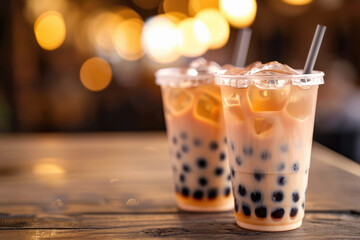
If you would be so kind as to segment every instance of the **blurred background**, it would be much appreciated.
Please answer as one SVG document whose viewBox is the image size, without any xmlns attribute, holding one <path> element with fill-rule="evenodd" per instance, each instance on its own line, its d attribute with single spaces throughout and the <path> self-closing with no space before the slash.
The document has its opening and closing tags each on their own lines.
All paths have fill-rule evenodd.
<svg viewBox="0 0 360 240">
<path fill-rule="evenodd" d="M 360 1 L 356 0 L 124 0 L 13 0 L 0 3 L 0 132 L 83 132 L 106 131 L 156 131 L 165 129 L 160 90 L 154 83 L 154 73 L 157 69 L 170 66 L 185 66 L 194 59 L 201 56 L 221 64 L 232 63 L 237 34 L 240 28 L 251 27 L 253 31 L 247 64 L 257 60 L 264 62 L 276 60 L 296 68 L 303 68 L 317 23 L 326 25 L 327 29 L 315 68 L 326 73 L 325 84 L 320 87 L 315 127 L 314 139 L 360 163 L 360 93 L 359 89 L 360 47 Z"/>
</svg>

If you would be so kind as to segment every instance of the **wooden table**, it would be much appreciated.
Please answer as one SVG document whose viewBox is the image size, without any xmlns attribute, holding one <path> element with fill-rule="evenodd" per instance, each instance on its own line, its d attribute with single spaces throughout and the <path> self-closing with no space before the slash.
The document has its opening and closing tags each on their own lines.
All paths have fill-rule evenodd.
<svg viewBox="0 0 360 240">
<path fill-rule="evenodd" d="M 360 166 L 322 146 L 315 143 L 313 147 L 305 221 L 301 228 L 293 231 L 276 233 L 267 233 L 244 230 L 236 226 L 232 211 L 221 213 L 191 213 L 179 211 L 175 204 L 167 143 L 164 133 L 122 134 L 46 135 L 0 135 L 0 239 L 121 239 L 170 237 L 171 238 L 229 239 L 248 237 L 259 239 L 360 239 Z"/>
</svg>

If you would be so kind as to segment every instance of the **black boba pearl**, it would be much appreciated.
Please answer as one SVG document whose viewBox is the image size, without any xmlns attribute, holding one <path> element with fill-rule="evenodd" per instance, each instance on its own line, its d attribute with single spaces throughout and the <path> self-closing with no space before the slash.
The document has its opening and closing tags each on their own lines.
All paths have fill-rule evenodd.
<svg viewBox="0 0 360 240">
<path fill-rule="evenodd" d="M 184 164 L 183 167 L 183 171 L 186 172 L 190 172 L 191 170 L 191 168 L 186 164 Z"/>
<path fill-rule="evenodd" d="M 265 161 L 271 158 L 271 153 L 268 151 L 263 151 L 262 153 L 261 151 L 260 158 Z"/>
<path fill-rule="evenodd" d="M 227 138 L 225 136 L 224 141 L 224 143 L 227 144 Z"/>
<path fill-rule="evenodd" d="M 294 207 L 292 207 L 290 213 L 290 217 L 295 217 L 296 216 L 298 212 L 298 208 Z"/>
<path fill-rule="evenodd" d="M 219 155 L 219 159 L 222 161 L 224 161 L 226 157 L 225 153 L 223 152 L 222 151 Z"/>
<path fill-rule="evenodd" d="M 209 148 L 212 150 L 217 150 L 218 148 L 218 143 L 214 141 L 212 141 L 211 143 L 210 141 Z"/>
<path fill-rule="evenodd" d="M 238 190 L 238 194 L 239 192 L 240 196 L 244 196 L 242 197 L 246 196 L 247 192 L 245 186 L 244 186 L 240 184 L 239 183 Z"/>
<path fill-rule="evenodd" d="M 257 172 L 253 174 L 255 175 L 254 176 L 255 180 L 259 182 L 260 181 L 264 178 L 265 175 L 262 173 Z"/>
<path fill-rule="evenodd" d="M 245 147 L 244 145 L 243 150 L 243 154 L 246 156 L 251 156 L 253 153 L 253 148 L 249 146 L 247 146 Z"/>
<path fill-rule="evenodd" d="M 284 170 L 285 166 L 285 164 L 284 163 L 280 163 L 278 166 L 278 170 L 280 171 Z"/>
<path fill-rule="evenodd" d="M 213 199 L 217 197 L 217 193 L 218 194 L 216 189 L 209 189 L 208 192 L 208 197 L 209 199 Z"/>
<path fill-rule="evenodd" d="M 215 175 L 219 176 L 223 174 L 224 171 L 223 168 L 219 167 L 218 166 L 215 170 Z"/>
<path fill-rule="evenodd" d="M 234 200 L 235 211 L 236 213 L 240 210 L 239 209 L 238 203 L 235 197 Z"/>
<path fill-rule="evenodd" d="M 172 139 L 173 144 L 175 144 L 176 146 L 177 142 L 177 138 L 174 136 Z"/>
<path fill-rule="evenodd" d="M 193 195 L 194 198 L 197 199 L 202 199 L 204 194 L 203 195 L 203 191 L 200 190 L 196 190 Z"/>
<path fill-rule="evenodd" d="M 255 203 L 257 203 L 261 201 L 262 197 L 261 193 L 257 191 L 253 191 L 255 192 L 252 192 L 250 196 L 252 201 Z"/>
<path fill-rule="evenodd" d="M 301 206 L 302 206 L 303 210 L 305 207 L 304 201 Z"/>
<path fill-rule="evenodd" d="M 206 186 L 208 182 L 206 178 L 202 177 L 200 179 L 199 177 L 199 181 L 198 179 L 200 185 L 202 186 Z"/>
<path fill-rule="evenodd" d="M 180 176 L 180 180 L 183 184 L 185 181 L 185 176 L 186 175 L 182 174 Z"/>
<path fill-rule="evenodd" d="M 207 163 L 206 159 L 202 158 L 199 158 L 197 161 L 197 166 L 200 168 L 206 168 L 207 167 Z"/>
<path fill-rule="evenodd" d="M 296 173 L 299 169 L 299 164 L 298 163 L 294 163 L 293 166 L 294 173 L 295 171 Z"/>
<path fill-rule="evenodd" d="M 251 209 L 249 205 L 244 203 L 242 205 L 242 213 L 246 216 L 250 216 L 251 214 Z"/>
<path fill-rule="evenodd" d="M 267 210 L 265 206 L 260 206 L 256 208 L 255 209 L 255 215 L 259 218 L 266 218 L 267 216 Z"/>
<path fill-rule="evenodd" d="M 229 196 L 231 192 L 231 188 L 230 187 L 226 187 L 224 191 L 224 195 L 227 196 Z"/>
<path fill-rule="evenodd" d="M 186 132 L 182 132 L 180 135 L 180 137 L 184 140 L 188 139 L 186 138 L 188 137 Z"/>
<path fill-rule="evenodd" d="M 298 192 L 293 192 L 292 195 L 292 199 L 295 203 L 298 202 L 300 197 Z"/>
<path fill-rule="evenodd" d="M 188 197 L 190 193 L 189 189 L 187 187 L 183 187 L 181 191 L 182 192 L 182 196 L 183 195 L 186 197 Z"/>
<path fill-rule="evenodd" d="M 177 152 L 176 154 L 176 158 L 180 160 L 182 156 L 180 152 Z"/>
<path fill-rule="evenodd" d="M 235 175 L 235 171 L 234 168 L 231 167 L 231 175 L 234 179 Z"/>
<path fill-rule="evenodd" d="M 235 149 L 234 144 L 231 140 L 231 150 L 234 151 Z"/>
<path fill-rule="evenodd" d="M 282 186 L 285 185 L 286 181 L 286 180 L 284 176 L 278 176 L 277 181 L 278 185 Z"/>
<path fill-rule="evenodd" d="M 231 179 L 231 178 L 230 174 L 228 174 L 227 179 L 229 182 Z"/>
<path fill-rule="evenodd" d="M 278 209 L 273 210 L 271 214 L 271 217 L 275 219 L 279 219 L 283 218 L 285 212 L 283 208 L 276 208 Z"/>
<path fill-rule="evenodd" d="M 237 165 L 239 165 L 239 167 L 242 163 L 241 158 L 240 156 L 236 156 L 235 160 Z"/>
<path fill-rule="evenodd" d="M 273 201 L 277 202 L 281 202 L 283 200 L 284 196 L 283 192 L 281 191 L 275 191 L 277 192 L 273 192 L 272 199 Z"/>
<path fill-rule="evenodd" d="M 200 146 L 201 144 L 201 140 L 196 138 L 196 139 L 193 140 L 193 144 L 196 146 Z"/>
<path fill-rule="evenodd" d="M 280 150 L 283 154 L 284 153 L 288 152 L 288 145 L 284 144 L 283 144 L 280 146 Z"/>
<path fill-rule="evenodd" d="M 187 153 L 189 150 L 188 146 L 184 144 L 183 144 L 181 148 L 184 153 Z"/>
</svg>

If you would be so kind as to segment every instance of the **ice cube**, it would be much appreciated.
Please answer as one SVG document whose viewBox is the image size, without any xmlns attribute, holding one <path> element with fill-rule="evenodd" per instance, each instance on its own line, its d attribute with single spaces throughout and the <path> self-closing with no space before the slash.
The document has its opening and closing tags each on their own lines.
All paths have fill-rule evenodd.
<svg viewBox="0 0 360 240">
<path fill-rule="evenodd" d="M 238 96 L 238 94 L 234 92 L 230 97 L 226 98 L 224 98 L 224 103 L 225 101 L 226 106 L 231 106 L 236 105 L 240 106 L 241 101 L 240 100 L 240 96 Z"/>
<path fill-rule="evenodd" d="M 181 88 L 169 88 L 166 92 L 165 103 L 168 109 L 171 113 L 176 115 L 180 114 L 188 109 L 191 105 L 194 97 L 193 96 L 191 92 L 185 89 Z"/>
<path fill-rule="evenodd" d="M 234 92 L 230 97 L 224 99 L 225 108 L 234 116 L 239 120 L 242 121 L 244 120 L 243 113 L 241 107 L 241 96 Z"/>
<path fill-rule="evenodd" d="M 196 103 L 195 110 L 195 115 L 198 119 L 215 124 L 219 122 L 221 107 L 220 100 L 211 95 L 207 93 L 202 93 L 199 97 Z"/>
<path fill-rule="evenodd" d="M 265 64 L 257 65 L 256 65 L 250 69 L 248 69 L 247 75 L 294 75 L 298 75 L 299 73 L 295 70 L 288 66 L 289 65 L 282 64 L 276 61 L 272 61 Z"/>
<path fill-rule="evenodd" d="M 228 69 L 225 74 L 232 75 L 236 75 L 245 74 L 251 70 L 253 68 L 261 65 L 261 62 L 257 61 L 250 64 L 244 68 L 241 68 L 235 67 L 229 64 L 224 65 L 222 68 L 224 69 Z"/>
<path fill-rule="evenodd" d="M 254 123 L 255 132 L 256 134 L 265 136 L 269 135 L 270 132 L 273 127 L 273 120 L 269 119 L 261 118 L 255 118 Z"/>
<path fill-rule="evenodd" d="M 297 86 L 293 86 L 292 89 L 290 98 L 288 103 L 286 107 L 286 111 L 292 116 L 301 120 L 302 120 L 308 117 L 312 112 L 312 110 L 314 106 L 314 99 L 312 98 L 316 98 L 317 92 L 316 86 L 312 86 L 311 88 L 307 89 L 303 89 Z"/>
<path fill-rule="evenodd" d="M 248 89 L 248 98 L 253 111 L 279 111 L 284 108 L 285 105 L 287 101 L 290 91 L 291 87 L 288 85 L 282 88 L 272 89 L 265 89 L 259 88 L 255 86 L 250 86 Z"/>
<path fill-rule="evenodd" d="M 194 60 L 190 63 L 190 68 L 194 68 L 195 69 L 199 72 L 214 73 L 222 68 L 221 67 L 221 66 L 215 62 L 211 61 L 208 61 L 204 58 L 198 58 Z"/>
</svg>

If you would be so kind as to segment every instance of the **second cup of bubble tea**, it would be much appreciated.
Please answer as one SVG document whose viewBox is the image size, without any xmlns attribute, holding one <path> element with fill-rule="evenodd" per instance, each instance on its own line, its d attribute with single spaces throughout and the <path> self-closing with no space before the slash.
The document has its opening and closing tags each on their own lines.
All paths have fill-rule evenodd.
<svg viewBox="0 0 360 240">
<path fill-rule="evenodd" d="M 261 75 L 227 75 L 226 70 L 216 73 L 216 83 L 221 85 L 221 89 L 227 133 L 229 150 L 229 159 L 235 205 L 235 213 L 237 224 L 243 228 L 262 231 L 283 231 L 295 229 L 301 226 L 304 215 L 305 202 L 311 151 L 314 120 L 318 86 L 323 83 L 323 72 L 306 75 L 280 75 L 274 77 L 274 73 Z M 275 63 L 273 67 L 280 67 Z"/>
<path fill-rule="evenodd" d="M 156 72 L 156 83 L 161 86 L 164 110 L 170 154 L 172 166 L 176 200 L 178 207 L 183 210 L 192 211 L 220 211 L 231 210 L 234 206 L 231 191 L 230 174 L 227 157 L 227 141 L 225 133 L 220 91 L 219 87 L 214 84 L 214 75 L 205 71 L 198 72 L 192 68 L 166 68 Z"/>
</svg>

